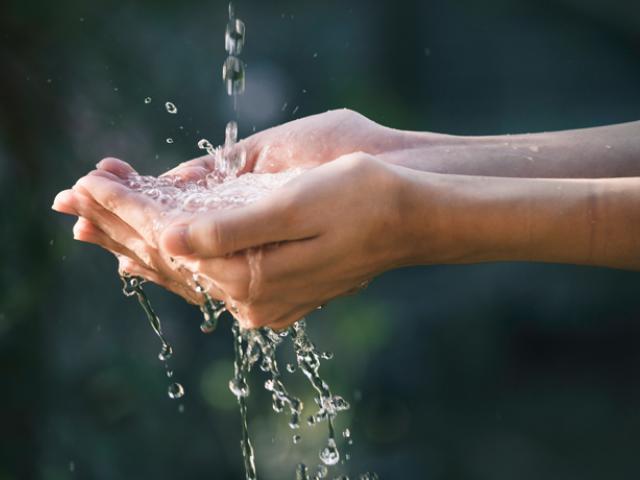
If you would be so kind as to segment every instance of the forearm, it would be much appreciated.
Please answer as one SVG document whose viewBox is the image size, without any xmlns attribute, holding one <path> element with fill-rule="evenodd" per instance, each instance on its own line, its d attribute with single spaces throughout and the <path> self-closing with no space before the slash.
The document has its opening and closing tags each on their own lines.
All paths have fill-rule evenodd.
<svg viewBox="0 0 640 480">
<path fill-rule="evenodd" d="M 447 175 L 404 173 L 408 233 L 407 239 L 412 248 L 409 263 L 471 263 L 489 261 L 533 261 L 580 264 L 640 270 L 640 178 L 575 180 L 553 179 L 516 179 Z"/>
<path fill-rule="evenodd" d="M 586 129 L 530 134 L 475 137 L 464 137 L 427 133 L 392 131 L 398 139 L 399 148 L 378 156 L 383 160 L 417 170 L 441 173 L 531 178 L 602 178 L 640 176 L 640 121 L 624 124 Z"/>
</svg>

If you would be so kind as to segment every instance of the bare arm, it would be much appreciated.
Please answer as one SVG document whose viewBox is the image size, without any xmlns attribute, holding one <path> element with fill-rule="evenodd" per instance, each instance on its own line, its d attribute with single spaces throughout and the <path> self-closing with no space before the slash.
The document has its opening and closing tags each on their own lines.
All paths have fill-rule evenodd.
<svg viewBox="0 0 640 480">
<path fill-rule="evenodd" d="M 408 170 L 403 173 L 403 183 L 407 184 L 404 203 L 409 212 L 409 244 L 416 248 L 408 257 L 408 263 L 471 263 L 489 261 L 535 261 L 579 264 L 629 269 L 640 269 L 640 177 L 605 179 L 524 179 L 446 175 L 420 174 Z"/>
<path fill-rule="evenodd" d="M 529 134 L 476 137 L 462 137 L 427 133 L 394 131 L 393 135 L 401 137 L 404 148 L 378 155 L 382 160 L 414 169 L 441 173 L 511 177 L 542 178 L 603 178 L 640 176 L 640 121 L 622 124 L 585 129 Z"/>
</svg>

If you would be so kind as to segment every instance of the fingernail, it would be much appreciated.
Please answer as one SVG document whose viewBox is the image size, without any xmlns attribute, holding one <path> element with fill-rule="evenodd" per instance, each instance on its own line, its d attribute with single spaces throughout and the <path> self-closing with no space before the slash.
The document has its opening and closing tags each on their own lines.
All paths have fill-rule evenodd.
<svg viewBox="0 0 640 480">
<path fill-rule="evenodd" d="M 177 255 L 187 255 L 193 252 L 187 237 L 188 229 L 187 225 L 172 225 L 166 229 L 162 235 L 162 245 L 170 254 Z"/>
</svg>

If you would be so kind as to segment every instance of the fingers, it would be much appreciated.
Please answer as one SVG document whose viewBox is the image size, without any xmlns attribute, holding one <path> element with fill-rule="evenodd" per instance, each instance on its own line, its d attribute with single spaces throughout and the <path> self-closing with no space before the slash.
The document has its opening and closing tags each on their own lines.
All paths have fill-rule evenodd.
<svg viewBox="0 0 640 480">
<path fill-rule="evenodd" d="M 187 224 L 174 224 L 161 233 L 160 246 L 170 254 L 176 256 L 198 255 L 206 258 L 223 256 L 248 248 L 276 242 L 297 240 L 314 236 L 317 232 L 305 221 L 296 221 L 296 213 L 292 207 L 292 197 L 285 195 L 273 195 L 268 198 L 247 206 L 234 209 L 203 214 L 195 217 Z"/>
<path fill-rule="evenodd" d="M 80 217 L 77 221 L 73 228 L 74 239 L 80 241 L 95 244 L 115 254 L 127 256 L 142 265 L 145 263 L 136 253 L 125 246 L 113 240 L 104 232 L 84 217 Z"/>
<path fill-rule="evenodd" d="M 155 236 L 153 220 L 160 217 L 158 205 L 150 199 L 131 190 L 117 181 L 111 179 L 102 174 L 91 174 L 79 180 L 73 190 L 88 194 L 102 207 L 113 214 L 134 230 L 150 244 L 155 246 Z"/>
<path fill-rule="evenodd" d="M 162 176 L 182 176 L 183 173 L 188 171 L 197 169 L 199 171 L 208 173 L 214 170 L 215 166 L 215 157 L 211 155 L 205 155 L 180 164 L 176 167 L 164 173 Z"/>
<path fill-rule="evenodd" d="M 74 194 L 72 190 L 64 190 L 57 194 L 55 198 L 51 208 L 55 211 L 66 214 L 79 216 L 77 212 L 73 206 L 73 194 Z"/>
<path fill-rule="evenodd" d="M 137 173 L 128 163 L 118 159 L 110 157 L 107 157 L 100 161 L 96 166 L 99 170 L 107 171 L 125 180 L 129 175 Z"/>
</svg>

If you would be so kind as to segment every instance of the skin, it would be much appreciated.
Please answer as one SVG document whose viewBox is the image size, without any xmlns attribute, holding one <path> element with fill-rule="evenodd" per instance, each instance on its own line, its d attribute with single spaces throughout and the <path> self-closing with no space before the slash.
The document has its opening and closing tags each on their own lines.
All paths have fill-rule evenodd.
<svg viewBox="0 0 640 480">
<path fill-rule="evenodd" d="M 134 169 L 120 160 L 106 159 L 72 188 L 57 196 L 53 209 L 81 217 L 73 230 L 76 239 L 98 244 L 118 255 L 121 270 L 145 277 L 197 304 L 191 278 L 170 257 L 202 274 L 210 295 L 224 300 L 245 327 L 269 326 L 281 329 L 334 297 L 353 293 L 382 272 L 407 265 L 518 261 L 554 262 L 640 269 L 640 122 L 593 129 L 511 136 L 465 137 L 393 130 L 376 124 L 355 113 L 342 110 L 309 117 L 259 133 L 240 143 L 247 153 L 247 171 L 272 172 L 299 166 L 314 167 L 259 202 L 236 209 L 195 215 L 185 214 L 159 232 L 150 227 L 161 211 L 160 205 L 126 188 L 125 178 Z M 180 165 L 168 174 L 197 179 L 212 170 L 211 157 L 202 157 Z"/>
</svg>

